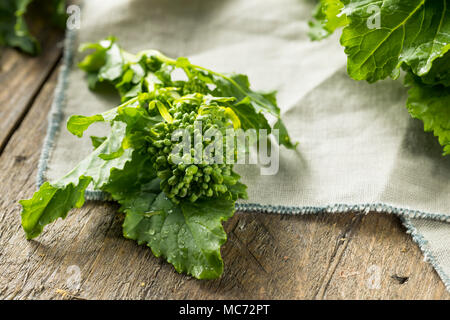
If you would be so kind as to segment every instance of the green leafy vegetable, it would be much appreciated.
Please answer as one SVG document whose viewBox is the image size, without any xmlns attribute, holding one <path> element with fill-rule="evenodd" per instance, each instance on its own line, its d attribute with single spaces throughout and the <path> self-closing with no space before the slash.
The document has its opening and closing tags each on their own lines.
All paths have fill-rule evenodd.
<svg viewBox="0 0 450 320">
<path fill-rule="evenodd" d="M 409 73 L 405 80 L 406 85 L 410 86 L 407 104 L 408 109 L 412 117 L 422 120 L 426 131 L 432 131 L 439 139 L 440 144 L 444 147 L 444 155 L 450 155 L 450 88 L 442 85 L 427 85 L 421 82 L 420 78 Z"/>
<path fill-rule="evenodd" d="M 126 164 L 123 170 L 114 170 L 111 175 L 111 182 L 102 189 L 111 194 L 113 198 L 121 204 L 121 211 L 125 212 L 126 216 L 123 226 L 124 237 L 135 240 L 140 244 L 146 244 L 151 248 L 154 255 L 158 257 L 162 256 L 172 263 L 177 271 L 190 274 L 200 279 L 210 279 L 219 277 L 223 270 L 223 262 L 220 255 L 220 247 L 226 242 L 226 235 L 222 226 L 221 222 L 231 217 L 234 212 L 234 200 L 223 198 L 203 199 L 194 203 L 186 202 L 176 205 L 167 198 L 164 193 L 160 191 L 160 181 L 156 176 L 155 171 L 147 157 L 136 154 L 132 161 Z"/>
<path fill-rule="evenodd" d="M 164 256 L 175 268 L 179 272 L 184 272 L 190 274 L 199 279 L 211 279 L 219 277 L 223 271 L 223 264 L 220 254 L 220 248 L 225 242 L 227 238 L 221 222 L 231 217 L 234 211 L 234 201 L 227 199 L 200 200 L 194 203 L 184 202 L 177 206 L 167 200 L 161 192 L 159 195 L 147 194 L 138 198 L 148 200 L 138 206 L 133 203 L 132 209 L 124 209 L 127 213 L 123 227 L 124 237 L 135 240 L 140 244 L 146 244 L 150 246 L 156 257 Z"/>
<path fill-rule="evenodd" d="M 243 124 L 243 129 L 251 128 L 271 130 L 264 114 L 269 114 L 276 117 L 284 128 L 280 115 L 280 110 L 276 103 L 275 92 L 264 93 L 251 90 L 249 81 L 247 76 L 239 74 L 221 74 L 205 68 L 191 64 L 186 58 L 180 58 L 176 60 L 168 58 L 158 51 L 152 50 L 141 52 L 136 55 L 131 54 L 121 49 L 112 37 L 96 43 L 85 44 L 80 47 L 80 51 L 96 50 L 87 56 L 79 63 L 79 67 L 88 73 L 90 87 L 94 90 L 98 82 L 108 82 L 115 86 L 124 101 L 136 97 L 139 93 L 148 92 L 161 87 L 175 87 L 181 81 L 173 78 L 174 71 L 179 71 L 190 79 L 184 83 L 183 93 L 196 92 L 221 97 L 233 97 L 240 110 L 246 108 L 246 112 L 239 112 L 236 107 L 230 106 Z M 280 135 L 280 143 L 289 148 L 295 148 L 287 132 L 283 131 Z"/>
<path fill-rule="evenodd" d="M 25 15 L 30 4 L 33 0 L 7 0 L 2 0 L 0 3 L 0 45 L 15 47 L 31 55 L 35 55 L 39 52 L 40 48 L 39 44 L 33 35 L 31 34 L 25 21 Z M 65 10 L 65 0 L 39 1 L 34 0 L 34 1 L 39 3 L 41 12 L 45 17 L 46 19 L 50 19 L 53 23 L 63 28 L 64 28 L 66 15 Z"/>
<path fill-rule="evenodd" d="M 347 18 L 345 14 L 341 13 L 341 10 L 344 6 L 340 0 L 324 0 L 319 2 L 313 14 L 314 19 L 309 22 L 310 30 L 309 35 L 312 40 L 321 40 L 331 35 L 335 30 L 348 24 Z"/>
<path fill-rule="evenodd" d="M 353 1 L 343 0 L 350 23 L 343 31 L 341 42 L 348 56 L 348 70 L 351 77 L 357 80 L 366 80 L 373 82 L 390 76 L 397 77 L 399 73 L 399 68 L 404 63 L 411 67 L 414 74 L 421 76 L 429 72 L 434 60 L 444 55 L 450 47 L 450 34 L 446 31 L 450 30 L 450 17 L 447 8 L 447 0 L 398 0 L 384 1 L 379 4 L 380 27 L 374 26 L 371 30 L 368 26 L 373 12 L 367 9 L 368 2 L 377 5 L 378 1 Z"/>
<path fill-rule="evenodd" d="M 425 123 L 425 130 L 434 132 L 443 146 L 445 154 L 449 154 L 450 142 L 449 120 L 450 114 L 448 99 L 450 80 L 450 56 L 448 52 L 450 48 L 450 0 L 321 0 L 314 14 L 314 19 L 311 23 L 310 37 L 314 40 L 322 39 L 335 31 L 338 27 L 344 27 L 340 41 L 348 57 L 347 69 L 350 76 L 356 80 L 366 80 L 371 83 L 389 77 L 398 78 L 402 68 L 408 72 L 405 84 L 411 87 L 407 104 L 409 110 L 413 117 L 420 119 Z"/>
<path fill-rule="evenodd" d="M 433 63 L 433 66 L 427 74 L 421 76 L 421 80 L 424 84 L 431 85 L 442 85 L 446 87 L 450 87 L 450 53 L 447 53 L 441 58 L 436 59 Z"/>
<path fill-rule="evenodd" d="M 22 225 L 29 239 L 36 237 L 42 232 L 44 226 L 52 222 L 60 217 L 64 219 L 69 210 L 73 208 L 78 208 L 82 206 L 84 202 L 84 193 L 88 185 L 92 182 L 95 188 L 100 188 L 108 182 L 111 168 L 122 168 L 126 162 L 131 160 L 131 149 L 120 157 L 110 161 L 105 161 L 98 156 L 104 153 L 108 153 L 119 148 L 126 131 L 125 125 L 121 122 L 116 122 L 108 139 L 91 154 L 81 162 L 70 172 L 62 178 L 51 183 L 47 182 L 35 193 L 32 199 L 28 200 L 21 200 L 20 203 L 23 207 L 22 216 Z"/>
<path fill-rule="evenodd" d="M 83 205 L 85 189 L 91 184 L 95 189 L 104 191 L 120 204 L 120 211 L 126 213 L 122 231 L 125 237 L 149 246 L 155 255 L 165 257 L 177 270 L 201 279 L 217 278 L 223 273 L 223 262 L 219 250 L 226 240 L 226 234 L 221 223 L 233 216 L 236 200 L 247 198 L 246 186 L 240 182 L 240 176 L 232 170 L 238 147 L 227 143 L 226 134 L 243 129 L 272 129 L 265 115 L 269 114 L 278 118 L 273 128 L 279 130 L 280 143 L 289 148 L 295 148 L 280 117 L 274 93 L 259 93 L 251 90 L 248 78 L 243 75 L 225 75 L 191 64 L 185 57 L 174 60 L 152 50 L 133 55 L 124 51 L 110 38 L 95 44 L 82 45 L 82 50 L 93 50 L 79 65 L 87 74 L 91 87 L 100 81 L 115 85 L 122 98 L 123 104 L 104 113 L 90 116 L 73 115 L 66 125 L 71 134 L 81 137 L 89 126 L 97 122 L 105 122 L 111 125 L 111 131 L 107 137 L 90 137 L 95 150 L 67 175 L 59 180 L 45 183 L 30 200 L 22 200 L 22 224 L 28 238 L 34 238 L 42 232 L 44 226 L 60 217 L 64 218 L 70 209 Z M 187 146 L 178 140 L 188 140 Z"/>
</svg>

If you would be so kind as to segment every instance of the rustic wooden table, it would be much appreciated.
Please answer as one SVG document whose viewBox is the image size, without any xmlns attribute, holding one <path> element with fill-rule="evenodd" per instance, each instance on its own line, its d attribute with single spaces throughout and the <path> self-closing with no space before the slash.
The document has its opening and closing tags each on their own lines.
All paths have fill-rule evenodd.
<svg viewBox="0 0 450 320">
<path fill-rule="evenodd" d="M 346 214 L 306 216 L 287 216 L 238 213 L 225 224 L 228 240 L 222 251 L 225 267 L 223 278 L 213 281 L 199 281 L 176 273 L 172 266 L 154 257 L 149 249 L 123 238 L 121 232 L 121 219 L 114 204 L 89 201 L 82 209 L 71 212 L 66 220 L 60 220 L 48 227 L 44 233 L 34 241 L 27 241 L 21 228 L 19 199 L 29 198 L 35 190 L 35 178 L 41 149 L 47 126 L 47 116 L 52 100 L 62 55 L 61 44 L 62 35 L 41 26 L 37 28 L 44 49 L 39 57 L 33 58 L 9 49 L 3 51 L 1 63 L 0 86 L 0 299 L 290 299 L 449 299 L 450 295 L 431 266 L 424 262 L 422 254 L 396 216 L 384 214 Z"/>
</svg>

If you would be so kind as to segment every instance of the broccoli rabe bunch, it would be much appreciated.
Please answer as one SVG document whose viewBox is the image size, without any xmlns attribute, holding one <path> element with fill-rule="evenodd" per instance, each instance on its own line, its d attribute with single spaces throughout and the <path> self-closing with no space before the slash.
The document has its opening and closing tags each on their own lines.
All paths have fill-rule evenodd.
<svg viewBox="0 0 450 320">
<path fill-rule="evenodd" d="M 162 122 L 152 128 L 149 140 L 148 152 L 152 155 L 153 164 L 158 176 L 161 180 L 161 189 L 173 202 L 177 203 L 184 199 L 194 202 L 198 199 L 222 196 L 234 197 L 231 186 L 235 185 L 240 177 L 233 170 L 233 164 L 229 162 L 234 160 L 234 146 L 227 148 L 226 138 L 227 130 L 239 126 L 234 117 L 231 109 L 220 105 L 218 99 L 198 93 L 187 95 L 168 104 L 169 108 L 162 102 L 154 100 L 149 103 L 150 112 L 165 114 L 166 122 Z"/>
<path fill-rule="evenodd" d="M 125 215 L 122 232 L 126 238 L 148 245 L 156 256 L 166 258 L 177 270 L 201 279 L 218 278 L 224 270 L 219 248 L 226 242 L 226 234 L 221 223 L 233 216 L 236 200 L 247 198 L 247 188 L 233 170 L 234 161 L 241 163 L 242 156 L 248 151 L 245 134 L 251 130 L 277 134 L 281 144 L 291 149 L 295 148 L 281 119 L 274 92 L 264 93 L 251 90 L 247 76 L 240 74 L 223 74 L 191 63 L 185 58 L 172 59 L 155 50 L 148 50 L 135 54 L 124 51 L 112 37 L 96 43 L 84 44 L 81 49 L 94 50 L 78 64 L 86 72 L 90 89 L 102 82 L 113 85 L 121 96 L 122 104 L 103 113 L 88 116 L 74 115 L 68 120 L 67 129 L 80 138 L 92 123 L 105 122 L 111 125 L 106 137 L 91 137 L 94 151 L 61 179 L 44 183 L 31 199 L 22 201 L 22 225 L 29 239 L 38 236 L 46 225 L 60 217 L 64 218 L 70 209 L 83 205 L 86 188 L 90 185 L 97 191 L 102 191 L 120 204 L 120 209 Z M 276 122 L 269 125 L 268 115 Z"/>
</svg>

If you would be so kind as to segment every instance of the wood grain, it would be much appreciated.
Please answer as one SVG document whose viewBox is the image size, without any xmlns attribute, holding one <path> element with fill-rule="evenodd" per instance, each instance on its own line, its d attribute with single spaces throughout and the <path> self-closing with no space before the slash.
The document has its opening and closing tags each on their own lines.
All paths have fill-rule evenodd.
<svg viewBox="0 0 450 320">
<path fill-rule="evenodd" d="M 41 44 L 42 48 L 42 52 L 38 57 L 33 57 L 10 48 L 2 49 L 0 60 L 0 82 L 1 86 L 0 95 L 0 153 L 2 152 L 8 140 L 27 112 L 36 96 L 53 70 L 61 56 L 62 52 L 62 43 L 63 33 L 47 26 L 40 20 L 34 20 L 31 30 Z"/>
<path fill-rule="evenodd" d="M 396 217 L 377 213 L 304 216 L 285 216 L 261 214 L 237 214 L 225 224 L 228 240 L 222 251 L 225 267 L 224 277 L 213 281 L 200 281 L 176 273 L 170 265 L 154 257 L 149 249 L 123 238 L 121 232 L 122 217 L 117 212 L 117 206 L 111 203 L 89 202 L 81 209 L 71 212 L 66 220 L 59 220 L 46 228 L 43 234 L 34 241 L 26 241 L 20 225 L 20 207 L 16 200 L 30 197 L 35 189 L 35 176 L 42 143 L 46 131 L 47 117 L 56 81 L 55 70 L 38 95 L 29 112 L 13 134 L 0 158 L 0 298 L 7 299 L 264 299 L 449 299 L 450 295 L 431 266 L 424 262 L 420 250 L 407 234 Z"/>
</svg>

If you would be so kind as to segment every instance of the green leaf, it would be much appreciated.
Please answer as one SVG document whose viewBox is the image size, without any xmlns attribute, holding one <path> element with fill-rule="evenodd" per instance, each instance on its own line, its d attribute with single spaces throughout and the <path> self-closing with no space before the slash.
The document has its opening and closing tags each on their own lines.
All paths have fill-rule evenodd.
<svg viewBox="0 0 450 320">
<path fill-rule="evenodd" d="M 40 50 L 39 44 L 29 31 L 24 18 L 28 5 L 33 1 L 31 0 L 2 0 L 0 4 L 0 45 L 5 45 L 18 48 L 27 53 L 35 56 Z"/>
<path fill-rule="evenodd" d="M 434 61 L 444 55 L 450 48 L 450 3 L 446 0 L 426 0 L 424 4 L 410 17 L 411 21 L 407 22 L 405 28 L 409 31 L 405 31 L 404 41 L 404 45 L 400 55 L 400 61 L 404 62 L 411 67 L 414 73 L 419 76 L 427 74 L 431 69 Z M 415 24 L 420 22 L 421 28 Z"/>
<path fill-rule="evenodd" d="M 344 12 L 347 16 L 350 22 L 348 26 L 344 28 L 340 43 L 345 47 L 345 51 L 348 56 L 348 72 L 351 77 L 357 80 L 365 80 L 373 82 L 390 76 L 394 78 L 398 77 L 401 65 L 405 63 L 411 67 L 414 73 L 420 76 L 429 72 L 432 66 L 433 61 L 445 54 L 450 47 L 450 20 L 447 0 L 386 0 L 381 2 L 377 0 L 342 0 L 345 6 Z M 378 15 L 370 9 L 379 9 L 380 27 L 375 26 L 370 22 Z"/>
<path fill-rule="evenodd" d="M 134 63 L 130 65 L 130 70 L 132 71 L 133 77 L 131 80 L 131 82 L 135 84 L 139 83 L 144 79 L 145 75 L 146 74 L 144 69 L 140 63 Z"/>
<path fill-rule="evenodd" d="M 40 50 L 40 46 L 37 40 L 30 32 L 25 19 L 25 15 L 30 4 L 34 0 L 0 0 L 0 45 L 4 45 L 17 48 L 28 54 L 34 55 L 38 54 Z M 39 15 L 45 18 L 46 21 L 50 20 L 55 25 L 61 28 L 65 27 L 66 18 L 65 7 L 65 0 L 58 0 L 44 1 L 40 0 L 37 7 Z"/>
<path fill-rule="evenodd" d="M 27 200 L 21 200 L 20 203 L 23 208 L 21 215 L 22 219 L 22 226 L 26 233 L 28 240 L 37 237 L 42 231 L 44 226 L 52 222 L 58 218 L 65 218 L 68 212 L 73 208 L 78 208 L 82 206 L 84 202 L 84 194 L 85 190 L 92 180 L 90 177 L 81 176 L 76 184 L 71 183 L 61 187 L 55 187 L 48 182 L 44 183 L 31 199 Z"/>
<path fill-rule="evenodd" d="M 47 7 L 47 11 L 46 12 L 47 16 L 50 16 L 52 24 L 62 29 L 65 29 L 68 16 L 66 10 L 66 0 L 51 0 L 48 5 Z"/>
<path fill-rule="evenodd" d="M 83 136 L 84 131 L 88 129 L 90 125 L 96 122 L 101 122 L 105 121 L 103 116 L 100 114 L 96 114 L 98 115 L 88 116 L 74 115 L 70 117 L 67 123 L 67 127 L 68 131 L 75 135 L 79 137 Z"/>
<path fill-rule="evenodd" d="M 322 40 L 330 36 L 332 33 L 325 29 L 323 22 L 319 19 L 321 19 L 319 15 L 315 14 L 314 19 L 309 21 L 308 24 L 309 28 L 308 33 L 309 38 L 314 41 L 317 41 Z M 319 4 L 316 10 L 322 9 L 321 8 L 320 4 Z"/>
<path fill-rule="evenodd" d="M 226 241 L 227 237 L 221 222 L 228 219 L 234 214 L 234 201 L 221 199 L 203 200 L 194 203 L 183 202 L 177 207 L 161 193 L 154 198 L 154 194 L 141 193 L 132 199 L 133 206 L 125 207 L 126 216 L 123 226 L 123 231 L 126 238 L 136 240 L 140 244 L 147 244 L 155 255 L 165 257 L 169 263 L 173 264 L 178 273 L 184 272 L 200 279 L 213 279 L 219 277 L 223 271 L 223 263 L 220 253 L 220 248 Z"/>
<path fill-rule="evenodd" d="M 276 101 L 276 93 L 274 92 L 264 93 L 251 91 L 249 81 L 247 76 L 239 74 L 234 74 L 229 76 L 223 75 L 219 76 L 215 75 L 213 79 L 214 82 L 217 86 L 216 92 L 217 96 L 231 97 L 235 97 L 239 100 L 236 106 L 232 107 L 242 121 L 247 123 L 241 127 L 244 129 L 248 129 L 252 128 L 257 129 L 265 129 L 268 124 L 266 119 L 265 121 L 260 117 L 264 113 L 271 114 L 277 118 L 277 122 L 281 123 L 280 110 Z M 280 140 L 281 144 L 288 148 L 293 149 L 296 145 L 292 143 L 287 131 L 283 124 L 283 136 Z M 243 106 L 250 103 L 253 108 L 251 109 Z M 242 112 L 239 113 L 239 108 L 242 108 Z M 244 112 L 249 112 L 245 116 Z M 248 119 L 244 119 L 247 115 Z M 238 105 L 242 102 L 241 106 Z"/>
<path fill-rule="evenodd" d="M 444 155 L 450 155 L 450 88 L 439 85 L 434 86 L 423 84 L 418 77 L 408 73 L 405 79 L 406 85 L 411 87 L 408 92 L 409 95 L 407 105 L 409 111 L 413 118 L 420 119 L 424 124 L 425 131 L 432 131 L 438 138 L 440 143 L 444 148 Z"/>
<path fill-rule="evenodd" d="M 98 77 L 103 80 L 113 81 L 117 79 L 122 75 L 124 66 L 124 59 L 121 50 L 117 44 L 113 43 L 109 49 L 105 53 L 105 64 L 100 68 Z"/>
<path fill-rule="evenodd" d="M 74 115 L 70 117 L 67 123 L 67 127 L 68 131 L 77 136 L 82 137 L 84 132 L 93 124 L 97 122 L 110 122 L 114 120 L 118 120 L 125 121 L 130 118 L 134 118 L 137 112 L 135 107 L 127 108 L 127 106 L 132 105 L 136 106 L 139 97 L 135 97 L 130 100 L 115 108 L 109 110 L 105 112 L 91 116 Z"/>
<path fill-rule="evenodd" d="M 109 173 L 112 168 L 122 168 L 125 163 L 131 159 L 132 149 L 126 149 L 120 158 L 115 158 L 114 160 L 106 161 L 100 158 L 99 155 L 104 154 L 110 154 L 119 150 L 126 135 L 126 124 L 119 121 L 113 123 L 110 134 L 107 140 L 86 158 L 82 161 L 70 172 L 65 176 L 51 184 L 59 187 L 64 186 L 70 183 L 74 183 L 81 175 L 92 177 L 94 188 L 99 188 L 108 182 L 109 177 Z"/>
<path fill-rule="evenodd" d="M 120 169 L 124 167 L 125 163 L 131 160 L 132 149 L 127 149 L 120 157 L 107 161 L 100 158 L 99 155 L 111 153 L 119 149 L 126 132 L 125 123 L 118 122 L 113 125 L 111 134 L 108 139 L 64 177 L 56 181 L 51 182 L 47 182 L 35 193 L 31 199 L 19 201 L 23 207 L 22 214 L 22 225 L 29 239 L 36 237 L 42 232 L 44 226 L 50 223 L 60 217 L 65 218 L 69 210 L 76 207 L 80 207 L 84 202 L 84 192 L 88 185 L 92 182 L 95 189 L 99 189 L 109 181 L 110 174 L 112 169 Z"/>
<path fill-rule="evenodd" d="M 263 93 L 250 90 L 250 84 L 247 76 L 240 74 L 223 75 L 221 74 L 214 74 L 213 80 L 217 87 L 216 92 L 217 92 L 216 96 L 225 97 L 236 97 L 238 102 L 241 101 L 247 97 L 257 112 L 266 112 L 278 116 L 280 112 L 280 110 L 276 103 L 276 101 L 274 93 Z"/>
<path fill-rule="evenodd" d="M 229 186 L 229 189 L 231 193 L 232 197 L 233 200 L 244 199 L 248 199 L 247 188 L 247 186 L 239 182 L 231 186 Z"/>
<path fill-rule="evenodd" d="M 432 67 L 428 74 L 422 76 L 421 79 L 423 83 L 431 85 L 438 85 L 440 84 L 449 87 L 450 85 L 450 54 L 449 52 L 441 58 L 436 59 L 433 63 Z"/>
<path fill-rule="evenodd" d="M 122 51 L 116 43 L 115 37 L 109 37 L 97 43 L 86 43 L 81 45 L 79 49 L 80 52 L 90 50 L 94 50 L 84 58 L 78 65 L 79 68 L 85 71 L 90 75 L 95 74 L 98 81 L 116 81 L 124 73 L 125 63 Z M 91 84 L 95 83 L 93 79 L 89 79 Z"/>
<path fill-rule="evenodd" d="M 339 0 L 321 0 L 315 9 L 313 16 L 314 19 L 308 23 L 310 28 L 308 33 L 309 37 L 313 40 L 321 40 L 328 37 L 338 29 L 347 25 L 348 21 L 346 14 L 341 14 L 341 11 L 344 7 L 343 3 Z"/>
<path fill-rule="evenodd" d="M 254 129 L 258 130 L 261 129 L 266 129 L 270 134 L 271 128 L 265 117 L 262 113 L 257 112 L 251 103 L 249 98 L 245 98 L 236 104 L 232 104 L 230 107 L 238 117 L 240 122 L 240 126 L 243 130 Z"/>
<path fill-rule="evenodd" d="M 449 137 L 450 118 L 449 99 L 450 73 L 450 27 L 449 4 L 448 0 L 382 0 L 340 0 L 344 6 L 340 13 L 346 16 L 349 24 L 344 28 L 340 43 L 345 47 L 345 51 L 348 56 L 348 72 L 351 77 L 357 80 L 365 80 L 373 82 L 390 76 L 395 79 L 400 75 L 400 67 L 408 72 L 405 82 L 410 87 L 407 107 L 412 116 L 422 120 L 426 131 L 432 131 L 438 137 L 440 142 L 444 147 L 444 154 L 450 154 Z M 321 26 L 314 25 L 315 36 L 319 38 L 332 30 L 325 27 L 330 15 L 335 14 L 338 18 L 338 13 L 332 10 L 326 11 L 325 6 L 326 0 L 322 0 L 315 13 L 315 19 Z"/>
<path fill-rule="evenodd" d="M 95 149 L 99 147 L 107 138 L 107 137 L 90 136 L 92 144 L 94 148 Z"/>
<path fill-rule="evenodd" d="M 95 73 L 97 78 L 97 72 L 105 65 L 106 61 L 106 54 L 107 50 L 112 46 L 113 40 L 106 39 L 98 43 L 86 43 L 80 46 L 79 51 L 83 52 L 87 50 L 95 50 L 91 54 L 87 55 L 78 65 L 79 68 L 89 73 Z"/>
<path fill-rule="evenodd" d="M 152 164 L 147 156 L 138 152 L 134 152 L 132 155 L 132 159 L 126 163 L 124 167 L 119 170 L 114 168 L 112 169 L 108 183 L 102 186 L 102 190 L 111 194 L 112 198 L 123 203 L 132 197 L 133 194 L 141 192 L 156 193 L 156 194 L 160 193 L 159 181 L 155 182 L 156 174 Z"/>
<path fill-rule="evenodd" d="M 287 129 L 281 119 L 280 119 L 275 123 L 274 128 L 275 129 L 279 130 L 279 143 L 284 145 L 288 148 L 293 149 L 297 148 L 298 142 L 294 144 L 289 137 Z"/>
</svg>

